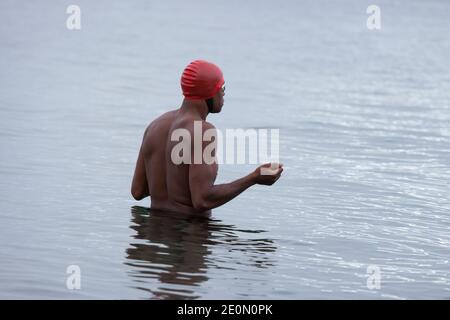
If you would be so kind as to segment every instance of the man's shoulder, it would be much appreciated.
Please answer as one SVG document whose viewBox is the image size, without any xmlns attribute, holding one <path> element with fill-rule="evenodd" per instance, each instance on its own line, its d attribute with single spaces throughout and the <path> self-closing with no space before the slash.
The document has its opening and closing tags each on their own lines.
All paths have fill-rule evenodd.
<svg viewBox="0 0 450 320">
<path fill-rule="evenodd" d="M 211 123 L 205 120 L 204 120 L 202 124 L 203 124 L 203 130 L 214 129 L 216 129 L 216 127 Z"/>
<path fill-rule="evenodd" d="M 157 122 L 169 120 L 173 120 L 176 116 L 178 110 L 173 110 L 166 112 L 161 115 L 154 120 L 153 122 Z"/>
<path fill-rule="evenodd" d="M 146 131 L 156 126 L 158 126 L 167 122 L 171 122 L 175 119 L 177 111 L 178 110 L 173 110 L 166 112 L 159 116 L 157 118 L 150 122 L 146 129 Z"/>
<path fill-rule="evenodd" d="M 206 131 L 212 130 L 216 130 L 215 126 L 211 123 L 205 120 L 194 120 L 192 123 L 192 121 L 187 123 L 185 127 L 187 129 L 192 133 L 193 133 L 194 135 L 196 130 L 200 130 L 203 135 Z"/>
<path fill-rule="evenodd" d="M 205 120 L 189 118 L 184 118 L 186 119 L 180 119 L 180 120 L 176 122 L 178 128 L 182 128 L 186 129 L 190 131 L 194 131 L 196 127 L 202 129 L 200 130 L 205 131 L 209 129 L 215 129 L 215 126 L 211 123 Z"/>
</svg>

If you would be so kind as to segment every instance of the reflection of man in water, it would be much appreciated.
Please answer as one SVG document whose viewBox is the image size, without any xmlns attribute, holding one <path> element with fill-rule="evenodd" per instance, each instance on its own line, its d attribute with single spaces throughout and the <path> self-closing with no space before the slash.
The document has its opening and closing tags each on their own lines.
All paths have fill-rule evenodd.
<svg viewBox="0 0 450 320">
<path fill-rule="evenodd" d="M 258 234 L 265 231 L 253 231 L 237 230 L 234 226 L 223 224 L 216 220 L 193 217 L 186 219 L 185 215 L 169 214 L 140 207 L 132 207 L 132 229 L 136 230 L 135 241 L 127 250 L 127 260 L 126 264 L 134 268 L 130 272 L 135 279 L 138 288 L 152 293 L 152 298 L 175 299 L 198 298 L 195 288 L 209 279 L 206 274 L 208 268 L 225 269 L 224 265 L 238 267 L 244 265 L 259 268 L 266 268 L 272 264 L 269 254 L 276 250 L 271 239 L 243 239 L 237 236 L 235 232 Z M 213 246 L 225 247 L 228 255 L 208 258 L 212 253 Z M 157 284 L 151 282 L 157 280 Z"/>
<path fill-rule="evenodd" d="M 220 112 L 224 103 L 225 88 L 223 75 L 220 69 L 214 64 L 201 60 L 196 60 L 187 66 L 182 75 L 181 82 L 184 98 L 182 105 L 179 109 L 165 113 L 151 123 L 146 129 L 138 157 L 132 184 L 131 192 L 136 201 L 151 196 L 151 207 L 155 209 L 181 212 L 186 213 L 205 213 L 209 214 L 211 209 L 218 207 L 229 201 L 254 184 L 271 185 L 279 178 L 283 170 L 282 165 L 274 164 L 272 174 L 262 174 L 262 168 L 268 168 L 271 164 L 265 164 L 246 176 L 230 183 L 218 185 L 214 184 L 218 170 L 217 162 L 209 164 L 203 159 L 194 159 L 195 154 L 204 155 L 205 149 L 210 142 L 204 142 L 198 146 L 194 143 L 190 143 L 192 148 L 188 163 L 175 164 L 171 158 L 173 147 L 180 141 L 171 141 L 172 132 L 186 129 L 194 138 L 194 121 L 200 122 L 201 138 L 208 129 L 215 130 L 214 126 L 205 120 L 208 114 Z"/>
</svg>

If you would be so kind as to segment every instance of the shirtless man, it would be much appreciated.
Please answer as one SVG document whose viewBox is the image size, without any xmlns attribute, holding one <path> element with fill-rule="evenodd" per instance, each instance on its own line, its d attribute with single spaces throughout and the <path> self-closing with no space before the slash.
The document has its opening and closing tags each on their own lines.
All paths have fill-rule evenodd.
<svg viewBox="0 0 450 320">
<path fill-rule="evenodd" d="M 215 126 L 206 121 L 207 114 L 220 112 L 224 103 L 225 89 L 223 75 L 220 69 L 212 63 L 202 60 L 197 60 L 190 63 L 184 70 L 181 81 L 184 98 L 182 105 L 179 109 L 167 112 L 152 122 L 145 131 L 137 161 L 131 188 L 132 196 L 138 201 L 150 195 L 152 209 L 177 212 L 189 214 L 210 214 L 211 210 L 229 201 L 254 184 L 271 185 L 278 180 L 283 170 L 283 165 L 272 164 L 273 174 L 262 173 L 262 168 L 269 168 L 271 164 L 264 164 L 248 175 L 229 183 L 217 185 L 214 184 L 217 175 L 218 167 L 217 163 L 208 164 L 202 159 L 200 163 L 194 161 L 194 143 L 192 143 L 191 156 L 192 161 L 185 163 L 175 164 L 172 158 L 172 149 L 178 142 L 171 139 L 173 131 L 180 128 L 188 130 L 192 138 L 194 134 L 194 121 L 201 123 L 202 137 L 204 132 L 209 129 L 215 130 Z M 201 155 L 207 144 L 203 141 Z"/>
</svg>

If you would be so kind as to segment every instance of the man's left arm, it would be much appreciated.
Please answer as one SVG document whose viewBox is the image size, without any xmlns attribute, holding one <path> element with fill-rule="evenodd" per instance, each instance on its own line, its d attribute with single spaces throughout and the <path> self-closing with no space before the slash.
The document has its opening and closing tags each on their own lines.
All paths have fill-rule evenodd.
<svg viewBox="0 0 450 320">
<path fill-rule="evenodd" d="M 135 200 L 141 200 L 150 195 L 149 193 L 148 186 L 145 163 L 143 153 L 143 143 L 142 143 L 137 160 L 131 188 L 131 194 Z"/>
</svg>

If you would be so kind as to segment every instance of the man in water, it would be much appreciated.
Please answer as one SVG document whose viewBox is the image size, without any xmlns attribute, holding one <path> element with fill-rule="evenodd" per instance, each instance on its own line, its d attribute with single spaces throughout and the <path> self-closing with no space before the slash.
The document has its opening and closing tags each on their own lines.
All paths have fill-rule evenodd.
<svg viewBox="0 0 450 320">
<path fill-rule="evenodd" d="M 173 148 L 178 142 L 171 139 L 173 131 L 181 129 L 187 131 L 194 137 L 194 122 L 200 123 L 201 137 L 206 130 L 211 129 L 215 131 L 215 127 L 205 120 L 209 113 L 219 113 L 224 103 L 225 88 L 223 75 L 218 66 L 203 60 L 195 60 L 186 67 L 182 75 L 181 84 L 184 97 L 183 103 L 179 109 L 167 112 L 149 124 L 145 132 L 137 160 L 131 190 L 132 195 L 136 201 L 151 196 L 151 209 L 180 212 L 190 214 L 210 214 L 211 209 L 221 206 L 232 199 L 254 184 L 271 185 L 278 180 L 283 170 L 282 165 L 268 163 L 261 166 L 251 173 L 230 183 L 214 185 L 218 169 L 218 162 L 203 161 L 195 161 L 194 156 L 196 152 L 195 148 L 201 148 L 200 152 L 202 156 L 207 145 L 204 141 L 198 147 L 194 142 L 190 148 L 189 161 L 179 163 L 173 160 Z M 271 169 L 270 174 L 266 172 Z"/>
</svg>

